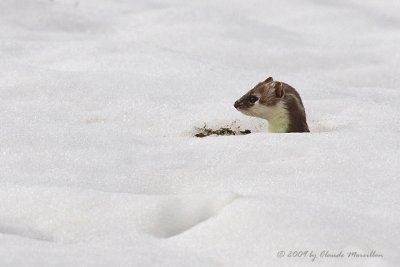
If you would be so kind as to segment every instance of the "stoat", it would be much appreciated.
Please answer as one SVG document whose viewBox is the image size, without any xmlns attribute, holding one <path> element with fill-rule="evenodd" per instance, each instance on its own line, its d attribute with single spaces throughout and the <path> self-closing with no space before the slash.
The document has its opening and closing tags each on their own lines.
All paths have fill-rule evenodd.
<svg viewBox="0 0 400 267">
<path fill-rule="evenodd" d="M 279 133 L 302 132 L 310 132 L 307 124 L 305 110 L 300 95 L 294 88 L 287 84 L 282 82 L 274 81 L 272 77 L 268 77 L 265 81 L 261 82 L 234 103 L 234 107 L 245 115 L 257 117 L 268 120 L 270 132 Z"/>
</svg>

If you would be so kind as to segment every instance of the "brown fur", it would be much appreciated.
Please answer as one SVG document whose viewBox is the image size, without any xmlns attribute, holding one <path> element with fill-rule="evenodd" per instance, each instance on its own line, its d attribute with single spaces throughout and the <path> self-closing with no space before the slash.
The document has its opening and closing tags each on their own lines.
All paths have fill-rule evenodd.
<svg viewBox="0 0 400 267">
<path fill-rule="evenodd" d="M 288 132 L 310 132 L 306 120 L 306 115 L 303 103 L 300 96 L 296 90 L 288 84 L 282 83 L 285 94 L 283 100 L 287 109 L 289 112 L 289 116 L 290 120 Z"/>
<path fill-rule="evenodd" d="M 275 106 L 280 102 L 282 102 L 288 111 L 289 119 L 289 124 L 287 132 L 310 132 L 307 124 L 305 110 L 301 98 L 297 91 L 289 85 L 285 83 L 273 81 L 272 77 L 270 77 L 257 85 L 237 101 L 235 102 L 234 107 L 244 112 L 255 104 L 250 102 L 251 96 L 255 96 L 258 98 L 259 104 L 271 107 Z"/>
</svg>

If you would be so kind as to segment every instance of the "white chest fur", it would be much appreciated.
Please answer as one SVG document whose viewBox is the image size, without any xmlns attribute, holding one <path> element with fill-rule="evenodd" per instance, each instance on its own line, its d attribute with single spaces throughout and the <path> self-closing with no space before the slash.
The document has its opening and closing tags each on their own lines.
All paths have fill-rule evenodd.
<svg viewBox="0 0 400 267">
<path fill-rule="evenodd" d="M 249 115 L 255 116 L 261 118 L 268 120 L 269 126 L 269 131 L 275 133 L 282 133 L 287 132 L 289 125 L 289 115 L 284 103 L 280 102 L 276 105 L 272 107 L 269 107 L 265 105 L 262 105 L 257 102 L 249 111 Z"/>
</svg>

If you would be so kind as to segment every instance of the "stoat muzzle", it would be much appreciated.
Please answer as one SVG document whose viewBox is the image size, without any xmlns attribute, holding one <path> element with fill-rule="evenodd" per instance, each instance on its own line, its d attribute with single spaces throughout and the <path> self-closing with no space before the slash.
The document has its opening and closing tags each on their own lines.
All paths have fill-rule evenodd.
<svg viewBox="0 0 400 267">
<path fill-rule="evenodd" d="M 300 95 L 294 88 L 287 84 L 282 82 L 274 81 L 272 77 L 270 77 L 257 85 L 247 93 L 234 103 L 234 107 L 245 115 L 257 117 L 268 120 L 269 124 L 269 131 L 277 133 L 304 132 L 310 132 L 307 124 L 305 110 Z"/>
</svg>

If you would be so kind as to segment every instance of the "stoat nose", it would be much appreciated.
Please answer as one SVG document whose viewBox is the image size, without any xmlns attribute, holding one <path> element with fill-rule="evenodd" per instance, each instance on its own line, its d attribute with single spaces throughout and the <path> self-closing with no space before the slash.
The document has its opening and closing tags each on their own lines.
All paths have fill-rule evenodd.
<svg viewBox="0 0 400 267">
<path fill-rule="evenodd" d="M 237 108 L 239 107 L 239 101 L 237 101 L 234 103 L 234 107 Z"/>
</svg>

